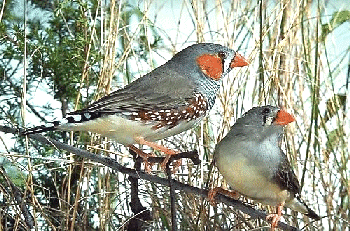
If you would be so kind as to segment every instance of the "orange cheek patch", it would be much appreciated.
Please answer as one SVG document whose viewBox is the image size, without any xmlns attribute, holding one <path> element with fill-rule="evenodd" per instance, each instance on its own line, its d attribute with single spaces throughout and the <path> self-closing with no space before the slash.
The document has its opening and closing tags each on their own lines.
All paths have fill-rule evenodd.
<svg viewBox="0 0 350 231">
<path fill-rule="evenodd" d="M 198 62 L 197 63 L 203 72 L 204 73 L 209 77 L 215 80 L 219 80 L 223 72 L 223 66 L 221 58 L 216 55 L 213 55 L 206 54 L 199 56 L 196 61 Z"/>
</svg>

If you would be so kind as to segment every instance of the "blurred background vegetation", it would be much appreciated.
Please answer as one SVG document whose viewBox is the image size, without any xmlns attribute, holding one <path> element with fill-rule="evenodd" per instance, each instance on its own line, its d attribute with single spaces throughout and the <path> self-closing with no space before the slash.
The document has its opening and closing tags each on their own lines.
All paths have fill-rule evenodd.
<svg viewBox="0 0 350 231">
<path fill-rule="evenodd" d="M 161 141 L 165 145 L 181 151 L 198 149 L 202 162 L 199 167 L 185 161 L 175 177 L 179 181 L 203 188 L 210 182 L 210 186 L 227 186 L 216 170 L 209 172 L 214 146 L 225 135 L 236 119 L 253 106 L 271 104 L 283 106 L 297 118 L 287 129 L 285 149 L 303 187 L 302 193 L 308 204 L 323 217 L 321 221 L 315 222 L 289 210 L 285 211 L 284 221 L 305 230 L 349 230 L 350 211 L 349 130 L 350 125 L 349 114 L 350 46 L 350 6 L 347 1 L 306 0 L 210 1 L 171 1 L 149 0 L 145 1 L 61 0 L 33 0 L 29 1 L 1 0 L 0 6 L 0 124 L 15 127 L 31 127 L 65 116 L 67 112 L 81 108 L 108 93 L 122 87 L 170 59 L 174 53 L 194 43 L 203 42 L 219 43 L 233 48 L 250 60 L 251 66 L 235 70 L 224 80 L 218 96 L 216 105 L 207 118 L 195 129 Z M 21 192 L 33 216 L 36 230 L 124 230 L 133 214 L 130 210 L 130 184 L 126 177 L 101 165 L 77 158 L 71 154 L 16 136 L 0 133 L 0 230 L 7 228 L 25 230 L 25 222 L 8 183 L 12 181 Z M 269 225 L 264 221 L 255 220 L 231 207 L 221 204 L 213 208 L 205 199 L 178 191 L 177 217 L 180 230 L 260 230 Z M 54 132 L 46 135 L 101 155 L 111 156 L 126 166 L 133 166 L 132 158 L 124 147 L 95 134 Z M 142 203 L 152 211 L 153 219 L 143 226 L 148 230 L 170 230 L 170 205 L 168 188 L 140 180 Z M 165 175 L 159 168 L 154 167 L 152 174 Z M 267 207 L 255 203 L 256 207 L 272 211 Z"/>
</svg>

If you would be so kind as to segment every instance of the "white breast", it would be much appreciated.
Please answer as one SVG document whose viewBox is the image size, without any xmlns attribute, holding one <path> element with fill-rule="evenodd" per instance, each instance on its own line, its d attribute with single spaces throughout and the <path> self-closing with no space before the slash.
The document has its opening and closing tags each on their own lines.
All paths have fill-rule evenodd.
<svg viewBox="0 0 350 231">
<path fill-rule="evenodd" d="M 230 186 L 235 190 L 241 194 L 247 197 L 261 202 L 267 204 L 275 206 L 284 201 L 289 197 L 289 192 L 288 194 L 286 190 L 282 190 L 268 178 L 266 174 L 266 170 L 264 165 L 254 164 L 243 155 L 239 154 L 237 155 L 224 155 L 219 158 L 216 163 L 218 168 L 225 179 Z"/>
<path fill-rule="evenodd" d="M 260 142 L 253 141 L 235 142 L 238 140 L 225 140 L 225 143 L 217 147 L 216 154 L 216 164 L 219 170 L 227 182 L 233 189 L 246 196 L 266 204 L 275 205 L 286 200 L 289 196 L 286 190 L 281 190 L 278 185 L 273 182 L 272 178 L 281 160 L 279 153 L 279 149 L 278 145 L 271 145 L 272 143 L 267 140 Z"/>
</svg>

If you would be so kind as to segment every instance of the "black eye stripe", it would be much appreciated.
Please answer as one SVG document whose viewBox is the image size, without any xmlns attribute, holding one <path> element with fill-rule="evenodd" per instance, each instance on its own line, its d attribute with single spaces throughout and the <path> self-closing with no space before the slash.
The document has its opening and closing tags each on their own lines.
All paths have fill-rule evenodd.
<svg viewBox="0 0 350 231">
<path fill-rule="evenodd" d="M 263 124 L 265 125 L 267 121 L 267 115 L 263 115 Z"/>
<path fill-rule="evenodd" d="M 218 56 L 221 60 L 222 66 L 222 70 L 226 69 L 225 68 L 225 60 L 227 57 L 227 56 L 226 52 L 221 51 L 221 52 L 218 53 Z"/>
<path fill-rule="evenodd" d="M 270 116 L 271 111 L 270 108 L 263 108 L 261 112 L 261 113 L 263 116 L 263 125 L 265 125 L 269 116 Z"/>
</svg>

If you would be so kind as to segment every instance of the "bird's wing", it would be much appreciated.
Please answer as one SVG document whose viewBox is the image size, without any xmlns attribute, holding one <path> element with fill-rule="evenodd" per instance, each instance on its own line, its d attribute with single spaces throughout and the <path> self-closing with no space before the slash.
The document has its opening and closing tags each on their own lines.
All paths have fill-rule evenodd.
<svg viewBox="0 0 350 231">
<path fill-rule="evenodd" d="M 195 91 L 193 84 L 190 80 L 174 71 L 168 70 L 163 70 L 162 68 L 158 68 L 141 78 L 131 83 L 124 88 L 111 93 L 90 105 L 84 109 L 69 113 L 72 114 L 79 114 L 87 112 L 93 113 L 97 113 L 101 115 L 106 114 L 129 112 L 137 112 L 141 110 L 145 111 L 162 110 L 177 108 L 188 105 L 188 101 L 193 98 Z M 166 76 L 168 77 L 159 78 L 159 76 Z"/>
<path fill-rule="evenodd" d="M 279 166 L 273 178 L 278 184 L 282 189 L 285 189 L 295 194 L 299 194 L 301 189 L 300 190 L 300 185 L 298 179 L 293 170 L 287 158 L 287 157 L 282 150 L 280 150 L 282 158 L 282 161 Z"/>
</svg>

